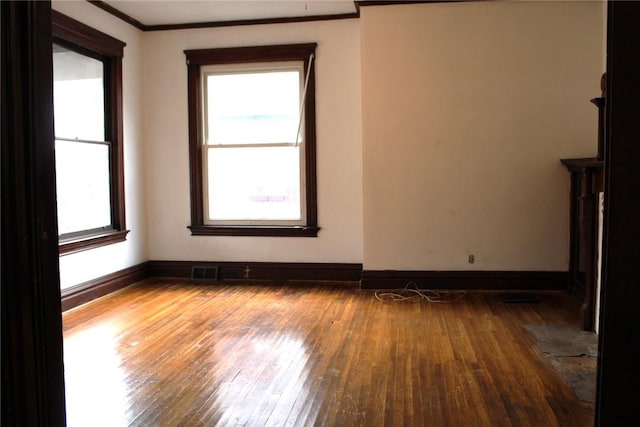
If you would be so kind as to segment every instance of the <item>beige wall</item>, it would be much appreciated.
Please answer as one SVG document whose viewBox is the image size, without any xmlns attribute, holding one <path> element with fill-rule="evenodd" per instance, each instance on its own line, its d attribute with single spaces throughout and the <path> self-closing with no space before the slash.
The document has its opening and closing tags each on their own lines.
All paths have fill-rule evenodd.
<svg viewBox="0 0 640 427">
<path fill-rule="evenodd" d="M 361 9 L 363 135 L 364 269 L 433 270 L 540 270 L 563 271 L 568 269 L 568 211 L 569 177 L 558 159 L 596 155 L 597 146 L 597 111 L 588 99 L 599 96 L 599 81 L 602 70 L 603 6 L 596 2 L 476 2 L 466 3 L 365 7 Z M 468 264 L 468 254 L 475 254 L 476 263 Z"/>
<path fill-rule="evenodd" d="M 148 212 L 150 258 L 156 260 L 277 261 L 288 262 L 362 262 L 362 182 L 360 45 L 359 20 L 349 20 L 155 32 L 145 33 L 143 50 L 145 107 L 144 121 L 145 137 L 146 192 Z M 318 218 L 321 229 L 317 238 L 234 237 L 191 236 L 187 227 L 190 223 L 187 98 L 187 77 L 184 50 L 190 49 L 294 43 L 317 42 L 316 61 L 316 87 Z"/>
<path fill-rule="evenodd" d="M 146 214 L 144 193 L 142 140 L 143 136 L 142 121 L 141 47 L 142 39 L 142 32 L 87 2 L 81 1 L 52 1 L 53 9 L 123 41 L 128 45 L 124 48 L 123 69 L 123 106 L 126 222 L 127 228 L 131 230 L 125 242 L 60 257 L 60 272 L 61 288 L 66 288 L 143 262 L 148 259 L 146 247 L 147 241 Z"/>
<path fill-rule="evenodd" d="M 360 20 L 351 20 L 143 33 L 86 2 L 53 1 L 53 8 L 126 42 L 124 64 L 125 166 L 127 223 L 131 232 L 126 242 L 60 258 L 62 286 L 71 286 L 150 259 L 309 262 L 364 262 L 365 269 L 440 270 L 566 270 L 568 261 L 568 176 L 558 159 L 596 154 L 596 109 L 588 101 L 599 94 L 599 78 L 604 62 L 603 5 L 595 2 L 491 2 L 363 7 Z M 189 233 L 189 200 L 185 49 L 288 43 L 317 42 L 318 195 L 320 232 L 319 238 L 192 237 Z M 476 256 L 476 264 L 466 263 L 470 253 Z"/>
</svg>

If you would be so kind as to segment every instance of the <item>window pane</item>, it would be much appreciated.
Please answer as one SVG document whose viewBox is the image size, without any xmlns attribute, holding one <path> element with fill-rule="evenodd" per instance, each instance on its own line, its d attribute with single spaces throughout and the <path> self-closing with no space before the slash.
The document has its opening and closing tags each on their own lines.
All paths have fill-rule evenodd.
<svg viewBox="0 0 640 427">
<path fill-rule="evenodd" d="M 56 166 L 58 219 L 59 235 L 77 231 L 93 229 L 111 225 L 109 179 L 109 145 L 56 140 Z"/>
<path fill-rule="evenodd" d="M 251 144 L 262 143 L 295 142 L 299 119 L 300 97 L 300 72 L 295 70 L 291 71 L 228 74 L 222 75 L 209 74 L 206 78 L 207 96 L 207 144 Z"/>
<path fill-rule="evenodd" d="M 57 138 L 64 138 L 105 141 L 104 127 L 104 98 L 103 65 L 101 61 L 74 52 L 54 44 L 53 49 L 55 132 Z"/>
<path fill-rule="evenodd" d="M 209 220 L 283 220 L 296 221 L 301 219 L 300 194 L 299 147 L 284 147 L 208 148 L 208 198 Z"/>
</svg>

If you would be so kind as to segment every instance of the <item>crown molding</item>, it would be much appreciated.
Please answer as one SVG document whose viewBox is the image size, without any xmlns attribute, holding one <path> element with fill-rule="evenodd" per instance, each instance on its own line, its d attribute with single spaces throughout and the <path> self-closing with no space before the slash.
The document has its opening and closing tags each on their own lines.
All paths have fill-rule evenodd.
<svg viewBox="0 0 640 427">
<path fill-rule="evenodd" d="M 352 13 L 329 15 L 317 15 L 294 17 L 268 18 L 258 19 L 233 20 L 223 21 L 209 21 L 190 23 L 146 25 L 127 14 L 101 0 L 86 0 L 91 4 L 122 20 L 127 23 L 142 31 L 161 31 L 187 29 L 210 28 L 236 26 L 259 25 L 290 23 L 320 21 L 350 19 L 357 19 L 360 15 L 358 2 L 354 2 L 356 12 Z"/>
</svg>

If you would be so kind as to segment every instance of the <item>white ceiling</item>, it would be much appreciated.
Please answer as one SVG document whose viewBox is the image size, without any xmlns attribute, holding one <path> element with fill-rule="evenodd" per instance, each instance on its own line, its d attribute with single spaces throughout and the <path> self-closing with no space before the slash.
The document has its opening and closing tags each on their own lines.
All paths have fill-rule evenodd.
<svg viewBox="0 0 640 427">
<path fill-rule="evenodd" d="M 181 0 L 107 0 L 103 2 L 147 26 L 158 25 L 230 21 L 301 17 L 310 17 L 318 15 L 336 15 L 357 13 L 354 1 L 342 0 Z"/>
</svg>

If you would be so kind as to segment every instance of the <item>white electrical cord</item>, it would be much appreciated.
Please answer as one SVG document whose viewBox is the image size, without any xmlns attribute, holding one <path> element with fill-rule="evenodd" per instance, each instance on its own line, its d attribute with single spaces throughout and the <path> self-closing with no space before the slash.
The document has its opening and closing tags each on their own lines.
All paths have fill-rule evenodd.
<svg viewBox="0 0 640 427">
<path fill-rule="evenodd" d="M 452 303 L 466 296 L 466 291 L 446 291 L 422 290 L 418 288 L 416 283 L 410 280 L 404 288 L 392 291 L 388 291 L 384 292 L 376 291 L 375 294 L 376 299 L 383 302 L 392 301 L 411 301 L 426 300 L 433 303 Z"/>
</svg>

